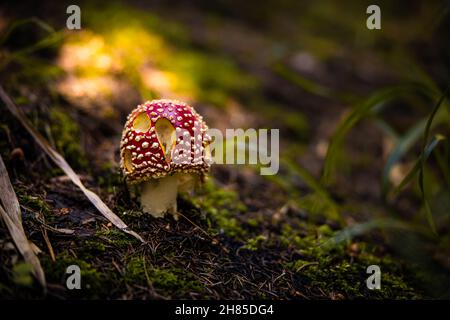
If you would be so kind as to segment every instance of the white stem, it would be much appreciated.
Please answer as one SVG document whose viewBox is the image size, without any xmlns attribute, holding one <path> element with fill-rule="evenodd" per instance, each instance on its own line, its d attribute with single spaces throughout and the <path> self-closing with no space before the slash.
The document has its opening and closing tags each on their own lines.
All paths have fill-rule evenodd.
<svg viewBox="0 0 450 320">
<path fill-rule="evenodd" d="M 195 174 L 183 173 L 178 173 L 163 178 L 150 180 L 141 184 L 141 196 L 140 200 L 143 211 L 150 214 L 156 218 L 163 217 L 165 213 L 169 213 L 173 215 L 176 220 L 178 218 L 177 211 L 177 196 L 178 192 L 190 193 L 198 182 L 199 176 Z"/>
<path fill-rule="evenodd" d="M 142 184 L 141 199 L 141 204 L 144 212 L 148 213 L 155 217 L 162 217 L 166 213 L 170 213 L 176 216 L 177 208 L 178 179 L 177 174 L 163 178 L 150 180 Z"/>
</svg>

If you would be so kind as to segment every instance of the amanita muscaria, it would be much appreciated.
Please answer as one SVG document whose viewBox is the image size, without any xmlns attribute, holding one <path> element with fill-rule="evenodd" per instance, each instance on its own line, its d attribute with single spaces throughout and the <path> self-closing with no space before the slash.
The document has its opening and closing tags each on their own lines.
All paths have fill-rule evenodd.
<svg viewBox="0 0 450 320">
<path fill-rule="evenodd" d="M 211 139 L 206 133 L 208 128 L 200 115 L 191 106 L 179 101 L 166 99 L 149 101 L 136 107 L 129 115 L 123 133 L 120 147 L 121 167 L 128 182 L 132 184 L 139 184 L 141 191 L 140 201 L 143 211 L 159 218 L 166 213 L 177 214 L 177 197 L 178 191 L 190 191 L 198 181 L 203 181 L 210 166 L 210 158 L 208 151 Z"/>
</svg>

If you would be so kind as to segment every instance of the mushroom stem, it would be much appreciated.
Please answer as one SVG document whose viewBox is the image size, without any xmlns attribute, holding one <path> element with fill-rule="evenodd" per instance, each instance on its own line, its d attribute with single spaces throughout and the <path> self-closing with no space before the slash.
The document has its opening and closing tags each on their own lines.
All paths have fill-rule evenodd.
<svg viewBox="0 0 450 320">
<path fill-rule="evenodd" d="M 161 217 L 166 213 L 170 213 L 174 215 L 175 219 L 177 219 L 177 196 L 178 192 L 187 193 L 191 192 L 196 184 L 198 183 L 199 177 L 197 174 L 183 173 L 178 173 L 158 179 L 154 179 L 141 183 L 141 196 L 140 200 L 143 211 L 150 214 L 155 217 Z"/>
<path fill-rule="evenodd" d="M 142 183 L 141 204 L 143 211 L 148 213 L 155 217 L 162 217 L 167 212 L 174 214 L 176 217 L 177 207 L 178 179 L 178 175 L 171 175 L 158 179 L 154 179 Z"/>
</svg>

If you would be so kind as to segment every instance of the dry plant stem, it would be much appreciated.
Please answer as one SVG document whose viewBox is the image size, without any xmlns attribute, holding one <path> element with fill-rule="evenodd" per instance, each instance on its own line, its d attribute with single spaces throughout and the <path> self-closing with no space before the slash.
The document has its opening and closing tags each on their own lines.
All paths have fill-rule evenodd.
<svg viewBox="0 0 450 320">
<path fill-rule="evenodd" d="M 127 225 L 116 215 L 112 211 L 99 197 L 98 195 L 85 187 L 78 176 L 63 157 L 49 145 L 47 141 L 32 125 L 17 107 L 9 96 L 0 84 L 0 98 L 13 115 L 17 118 L 35 140 L 42 149 L 64 172 L 76 186 L 78 186 L 85 195 L 91 202 L 110 222 L 123 231 L 133 236 L 143 242 L 145 241 L 135 232 L 129 229 Z"/>
<path fill-rule="evenodd" d="M 17 197 L 10 181 L 8 173 L 0 155 L 0 217 L 2 217 L 11 236 L 17 248 L 27 263 L 31 265 L 34 275 L 41 285 L 46 289 L 46 284 L 45 275 L 39 260 L 25 234 L 22 224 L 20 206 Z"/>
</svg>

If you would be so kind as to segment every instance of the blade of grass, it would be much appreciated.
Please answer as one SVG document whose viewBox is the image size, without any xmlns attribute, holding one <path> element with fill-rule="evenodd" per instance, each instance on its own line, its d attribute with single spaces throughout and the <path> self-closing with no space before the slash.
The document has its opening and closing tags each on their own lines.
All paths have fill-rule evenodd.
<svg viewBox="0 0 450 320">
<path fill-rule="evenodd" d="M 46 285 L 45 275 L 39 260 L 32 248 L 31 245 L 26 236 L 23 228 L 20 207 L 17 197 L 13 188 L 7 171 L 1 156 L 0 157 L 0 216 L 5 222 L 7 228 L 17 248 L 27 263 L 29 263 L 32 269 L 34 276 L 45 289 Z"/>
<path fill-rule="evenodd" d="M 436 104 L 431 113 L 427 122 L 424 134 L 424 137 L 422 146 L 422 150 L 425 150 L 425 148 L 428 142 L 428 139 L 432 124 L 438 111 L 446 98 L 447 95 L 450 90 L 450 86 L 448 86 Z"/>
<path fill-rule="evenodd" d="M 392 139 L 396 141 L 399 140 L 399 135 L 387 122 L 382 119 L 378 117 L 375 117 L 375 122 L 378 127 L 379 128 L 388 136 L 392 138 Z"/>
<path fill-rule="evenodd" d="M 300 75 L 299 73 L 293 71 L 282 63 L 276 63 L 272 66 L 272 70 L 280 76 L 295 85 L 310 93 L 315 95 L 320 96 L 331 99 L 337 99 L 349 103 L 353 102 L 358 98 L 354 95 L 349 93 L 343 93 L 335 91 L 327 87 L 321 85 Z"/>
<path fill-rule="evenodd" d="M 342 217 L 339 214 L 338 206 L 337 205 L 328 192 L 308 171 L 296 164 L 291 161 L 286 159 L 282 159 L 281 163 L 292 173 L 300 177 L 306 185 L 320 197 L 326 204 L 330 209 L 333 218 L 338 221 L 342 221 Z"/>
<path fill-rule="evenodd" d="M 64 34 L 62 31 L 56 32 L 50 25 L 43 21 L 37 18 L 30 18 L 16 21 L 10 26 L 0 39 L 0 48 L 16 29 L 24 25 L 30 24 L 34 24 L 49 34 L 47 35 L 35 43 L 22 49 L 12 52 L 11 53 L 7 52 L 0 63 L 0 69 L 4 68 L 7 65 L 12 61 L 16 61 L 19 62 L 24 60 L 24 57 L 28 58 L 28 55 L 33 52 L 50 46 L 55 44 L 62 40 Z"/>
<path fill-rule="evenodd" d="M 21 123 L 35 140 L 36 142 L 49 157 L 58 165 L 77 187 L 79 187 L 84 194 L 99 211 L 113 224 L 122 231 L 128 233 L 143 242 L 145 241 L 135 232 L 129 229 L 127 225 L 116 215 L 112 211 L 100 198 L 99 196 L 84 186 L 79 177 L 61 155 L 51 147 L 44 137 L 37 131 L 17 107 L 9 96 L 0 84 L 0 97 L 6 106 L 10 111 Z"/>
<path fill-rule="evenodd" d="M 47 31 L 49 33 L 55 32 L 55 31 L 50 25 L 43 21 L 37 18 L 33 17 L 33 18 L 17 20 L 10 25 L 9 27 L 0 39 L 0 46 L 2 46 L 12 33 L 15 30 L 20 27 L 24 25 L 30 24 L 34 24 L 43 30 Z"/>
<path fill-rule="evenodd" d="M 411 169 L 401 182 L 392 192 L 392 196 L 396 196 L 401 190 L 405 188 L 405 186 L 409 184 L 419 171 L 420 170 L 421 162 L 421 158 L 419 158 Z M 436 135 L 430 142 L 426 147 L 424 153 L 425 160 L 428 158 L 431 153 L 440 142 L 446 139 L 444 136 L 440 135 Z"/>
<path fill-rule="evenodd" d="M 379 229 L 384 230 L 388 229 L 409 231 L 423 236 L 428 237 L 429 235 L 423 227 L 418 226 L 414 226 L 410 224 L 396 219 L 390 218 L 378 218 L 367 222 L 359 223 L 354 224 L 345 228 L 323 243 L 322 245 L 335 245 L 369 233 L 374 230 Z"/>
<path fill-rule="evenodd" d="M 343 148 L 343 142 L 348 132 L 365 117 L 369 116 L 373 110 L 379 111 L 381 105 L 402 95 L 410 93 L 421 93 L 428 96 L 434 94 L 425 86 L 415 83 L 411 83 L 409 84 L 386 88 L 373 93 L 370 97 L 355 107 L 345 118 L 338 127 L 330 141 L 329 147 L 326 155 L 322 180 L 325 184 L 329 184 L 336 169 L 337 160 Z"/>
<path fill-rule="evenodd" d="M 15 61 L 20 62 L 27 59 L 22 58 L 27 58 L 30 54 L 41 49 L 49 47 L 58 43 L 64 38 L 65 34 L 61 31 L 57 32 L 54 32 L 45 37 L 34 44 L 20 50 L 9 53 L 7 53 L 0 63 L 0 69 L 1 69 L 8 65 L 10 62 Z"/>
<path fill-rule="evenodd" d="M 426 217 L 431 228 L 437 236 L 437 231 L 435 225 L 431 209 L 428 199 L 426 195 L 426 190 L 424 187 L 424 170 L 426 159 L 425 152 L 424 152 L 427 146 L 428 139 L 433 121 L 438 111 L 446 97 L 446 96 L 450 89 L 450 86 L 446 88 L 446 89 L 437 103 L 433 109 L 429 118 L 426 125 L 422 146 L 422 150 L 420 158 L 419 181 L 419 185 L 421 192 L 422 196 L 422 200 L 425 207 Z M 446 138 L 442 136 L 439 136 L 440 140 L 437 141 L 440 141 Z"/>
<path fill-rule="evenodd" d="M 448 163 L 449 163 L 449 145 L 448 141 L 446 142 L 444 150 L 444 154 L 438 149 L 436 149 L 435 153 L 436 159 L 441 170 L 443 174 L 445 180 L 447 184 L 447 187 L 450 191 L 450 167 Z"/>
<path fill-rule="evenodd" d="M 398 140 L 394 149 L 390 154 L 387 160 L 383 170 L 382 187 L 382 193 L 385 197 L 387 195 L 389 186 L 389 175 L 393 167 L 405 154 L 414 144 L 420 137 L 423 134 L 427 119 L 424 119 L 420 121 L 409 130 Z"/>
<path fill-rule="evenodd" d="M 338 221 L 343 221 L 339 213 L 338 206 L 333 200 L 326 189 L 306 170 L 298 165 L 290 159 L 282 158 L 281 163 L 289 172 L 289 173 L 300 177 L 305 184 L 321 198 L 330 210 L 332 217 Z M 244 154 L 248 151 L 258 151 L 258 144 L 246 143 L 243 135 L 238 135 L 234 138 L 223 140 L 221 148 L 223 148 L 228 143 L 233 143 L 237 142 L 237 152 L 243 152 Z M 286 180 L 275 175 L 265 175 L 264 177 L 271 180 L 290 193 L 293 198 L 299 198 L 299 194 L 293 190 L 289 183 L 286 182 Z M 255 169 L 260 169 L 261 165 L 255 165 Z"/>
</svg>

